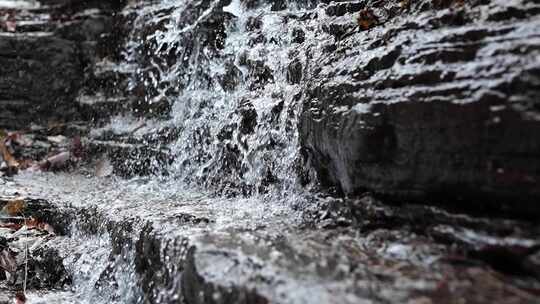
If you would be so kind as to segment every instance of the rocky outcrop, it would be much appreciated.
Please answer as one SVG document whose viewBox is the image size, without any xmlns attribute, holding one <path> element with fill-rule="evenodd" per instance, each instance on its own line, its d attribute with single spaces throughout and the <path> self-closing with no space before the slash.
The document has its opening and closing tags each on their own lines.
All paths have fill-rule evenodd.
<svg viewBox="0 0 540 304">
<path fill-rule="evenodd" d="M 61 134 L 71 137 L 83 137 L 85 152 L 85 161 L 91 162 L 104 155 L 113 160 L 114 173 L 124 176 L 143 175 L 159 172 L 171 162 L 165 149 L 152 147 L 141 138 L 133 144 L 132 130 L 126 130 L 125 134 L 104 134 L 92 131 L 108 123 L 118 115 L 129 112 L 135 108 L 128 90 L 129 78 L 134 72 L 129 65 L 121 61 L 126 35 L 129 31 L 127 18 L 118 12 L 125 4 L 121 1 L 94 1 L 60 0 L 56 1 L 41 1 L 39 6 L 25 6 L 23 2 L 11 4 L 9 10 L 1 7 L 6 4 L 0 3 L 0 72 L 3 76 L 0 80 L 0 128 L 28 134 L 34 132 L 36 136 Z M 30 159 L 40 159 L 53 151 L 45 145 L 38 155 L 31 155 Z M 3 24 L 11 20 L 15 26 L 9 29 Z"/>
<path fill-rule="evenodd" d="M 540 210 L 535 202 L 540 196 L 539 171 L 538 110 L 538 5 L 530 1 L 423 1 L 273 1 L 267 5 L 260 1 L 204 1 L 183 6 L 159 5 L 141 5 L 133 9 L 134 42 L 130 50 L 132 63 L 142 68 L 132 79 L 138 113 L 185 121 L 174 152 L 188 181 L 237 194 L 264 192 L 273 187 L 291 183 L 291 176 L 300 175 L 293 183 L 309 183 L 309 167 L 314 168 L 324 188 L 333 187 L 348 195 L 356 195 L 369 190 L 399 199 L 450 202 L 454 205 L 498 212 L 511 210 L 517 214 L 537 214 Z M 304 158 L 294 153 L 299 144 Z"/>
<path fill-rule="evenodd" d="M 109 109 L 103 108 L 88 105 L 88 96 L 100 95 L 96 93 L 97 87 L 106 87 L 103 82 L 108 82 L 109 88 L 114 82 L 100 79 L 100 73 L 104 74 L 102 61 L 106 58 L 111 60 L 117 57 L 121 28 L 117 23 L 121 18 L 116 16 L 116 11 L 122 6 L 113 3 L 102 5 L 85 1 L 43 1 L 39 7 L 27 7 L 20 3 L 9 10 L 0 8 L 0 22 L 13 22 L 14 28 L 0 27 L 0 72 L 3 76 L 0 80 L 0 127 L 13 130 L 27 128 L 32 124 L 43 124 L 110 117 L 111 114 L 103 115 Z M 121 79 L 113 84 L 120 85 Z"/>
<path fill-rule="evenodd" d="M 330 4 L 326 10 L 329 20 L 326 31 L 335 36 L 335 43 L 313 60 L 319 61 L 312 70 L 307 87 L 300 127 L 302 144 L 323 185 L 337 187 L 349 196 L 368 190 L 405 199 L 431 198 L 439 202 L 448 202 L 457 207 L 470 207 L 482 210 L 496 210 L 524 215 L 540 214 L 540 178 L 540 113 L 538 105 L 540 76 L 539 5 L 533 1 L 363 1 Z M 342 21 L 351 19 L 357 15 L 359 27 Z"/>
<path fill-rule="evenodd" d="M 9 187 L 12 192 L 25 189 L 31 193 L 52 182 L 60 184 L 71 178 L 77 181 L 61 189 L 50 188 L 40 192 L 45 200 L 56 198 L 60 192 L 76 188 L 93 198 L 81 204 L 73 201 L 55 202 L 59 206 L 74 203 L 78 206 L 70 235 L 80 243 L 99 237 L 102 248 L 89 247 L 102 255 L 106 249 L 106 259 L 93 262 L 91 275 L 83 285 L 92 290 L 94 297 L 103 301 L 130 301 L 133 294 L 140 303 L 323 303 L 444 302 L 458 297 L 468 302 L 490 303 L 494 301 L 528 303 L 535 301 L 540 265 L 536 259 L 540 246 L 537 238 L 538 224 L 520 221 L 452 214 L 437 208 L 420 205 L 388 206 L 370 196 L 352 200 L 326 198 L 301 202 L 286 213 L 278 212 L 280 206 L 269 204 L 262 213 L 255 206 L 265 202 L 208 198 L 164 200 L 160 197 L 152 198 L 125 193 L 134 185 L 104 184 L 96 189 L 94 180 L 73 174 L 17 179 L 17 184 Z M 78 261 L 97 254 L 84 254 L 88 247 L 70 247 L 64 261 L 66 265 L 79 265 Z M 125 194 L 125 200 L 115 202 L 110 199 Z M 74 242 L 58 243 L 65 246 Z"/>
</svg>

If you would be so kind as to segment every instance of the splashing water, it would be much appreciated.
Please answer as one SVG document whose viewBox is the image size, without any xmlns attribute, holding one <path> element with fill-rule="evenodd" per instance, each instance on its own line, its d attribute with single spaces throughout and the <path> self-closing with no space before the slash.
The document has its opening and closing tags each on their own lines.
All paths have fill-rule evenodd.
<svg viewBox="0 0 540 304">
<path fill-rule="evenodd" d="M 145 102 L 149 104 L 165 103 L 170 106 L 168 123 L 178 130 L 179 137 L 169 145 L 176 159 L 172 169 L 175 178 L 206 189 L 215 189 L 226 194 L 286 193 L 298 189 L 299 176 L 302 172 L 297 127 L 301 106 L 301 85 L 299 80 L 302 76 L 301 65 L 296 63 L 301 58 L 307 58 L 307 49 L 294 41 L 295 19 L 304 12 L 300 7 L 282 12 L 273 12 L 270 5 L 248 9 L 238 0 L 226 4 L 222 1 L 163 1 L 152 6 L 146 5 L 133 9 L 137 12 L 131 41 L 127 44 L 126 57 L 128 62 L 140 66 L 132 82 L 131 89 L 144 91 Z M 294 70 L 299 65 L 301 70 Z"/>
<path fill-rule="evenodd" d="M 122 214 L 124 218 L 164 219 L 185 208 L 186 214 L 196 214 L 203 210 L 209 218 L 216 218 L 210 228 L 217 231 L 229 229 L 254 229 L 266 225 L 270 227 L 291 227 L 299 220 L 291 209 L 293 202 L 303 200 L 307 187 L 302 187 L 305 172 L 299 146 L 298 123 L 302 104 L 303 78 L 307 77 L 309 50 L 300 40 L 306 39 L 317 44 L 314 30 L 321 20 L 296 22 L 308 13 L 302 5 L 291 6 L 287 11 L 272 11 L 272 5 L 258 5 L 247 7 L 243 1 L 198 1 L 164 0 L 157 3 L 132 3 L 123 12 L 132 22 L 132 30 L 126 42 L 123 62 L 119 64 L 129 70 L 136 67 L 130 79 L 129 91 L 147 108 L 146 127 L 139 131 L 156 132 L 153 143 L 170 150 L 175 160 L 164 178 L 152 177 L 141 183 L 137 181 L 90 181 L 80 177 L 56 175 L 52 182 L 46 177 L 34 178 L 32 187 L 37 190 L 40 178 L 44 179 L 41 194 L 52 193 L 48 188 L 50 184 L 62 184 L 62 200 L 105 209 L 110 214 Z M 98 236 L 89 236 L 79 227 L 74 227 L 72 237 L 75 243 L 65 245 L 69 252 L 63 263 L 74 275 L 73 292 L 38 296 L 32 303 L 65 302 L 76 300 L 81 303 L 111 303 L 142 302 L 140 292 L 132 283 L 136 280 L 133 252 L 122 253 L 111 260 L 111 235 L 104 231 Z M 116 117 L 107 128 L 123 134 L 139 125 L 129 115 Z M 109 292 L 106 285 L 96 288 L 107 268 L 111 266 L 117 287 Z M 169 128 L 172 139 L 161 141 L 159 131 Z M 172 236 L 179 227 L 168 228 Z M 177 207 L 175 202 L 183 202 L 187 207 Z M 192 199 L 191 194 L 204 199 Z M 163 298 L 169 290 L 163 290 Z"/>
</svg>

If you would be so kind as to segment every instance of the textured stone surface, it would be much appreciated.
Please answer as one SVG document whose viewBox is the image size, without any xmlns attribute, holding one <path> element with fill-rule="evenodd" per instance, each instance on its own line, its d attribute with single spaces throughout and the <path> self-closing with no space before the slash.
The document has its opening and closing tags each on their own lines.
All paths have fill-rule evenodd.
<svg viewBox="0 0 540 304">
<path fill-rule="evenodd" d="M 483 208 L 498 208 L 523 214 L 540 212 L 537 200 L 540 194 L 540 139 L 537 135 L 540 130 L 539 91 L 540 75 L 539 5 L 533 1 L 387 1 L 363 1 L 331 4 L 326 11 L 330 16 L 327 31 L 336 37 L 336 45 L 313 60 L 318 61 L 308 82 L 300 128 L 302 143 L 323 184 L 337 187 L 348 195 L 368 190 L 410 199 L 433 197 L 437 200 L 452 200 L 452 204 L 459 205 L 459 199 L 465 199 L 463 205 L 470 205 L 471 200 Z M 341 23 L 344 17 L 348 19 L 360 8 L 374 12 L 380 23 L 367 31 Z M 496 202 L 486 206 L 480 202 Z"/>
<path fill-rule="evenodd" d="M 17 26 L 14 32 L 6 32 L 6 28 L 0 28 L 0 72 L 3 76 L 0 80 L 0 127 L 10 129 L 26 129 L 30 123 L 41 124 L 79 120 L 83 119 L 97 121 L 118 112 L 109 110 L 120 108 L 117 104 L 123 101 L 122 97 L 115 89 L 121 90 L 123 78 L 121 74 L 100 65 L 104 58 L 117 59 L 121 27 L 118 23 L 122 18 L 116 15 L 115 10 L 120 9 L 120 2 L 103 3 L 99 1 L 51 1 L 42 3 L 40 8 L 27 9 L 15 8 L 13 12 Z M 92 99 L 92 106 L 88 104 L 87 99 Z"/>
<path fill-rule="evenodd" d="M 151 193 L 128 191 L 137 184 L 117 184 L 106 179 L 91 179 L 74 173 L 17 178 L 7 191 L 18 191 L 27 195 L 38 191 L 46 199 L 54 200 L 61 193 L 76 189 L 90 198 L 82 202 L 78 194 L 62 196 L 64 202 L 55 202 L 60 207 L 70 202 L 78 211 L 72 228 L 88 240 L 101 236 L 101 244 L 110 244 L 96 251 L 106 250 L 107 259 L 94 261 L 96 271 L 86 284 L 95 284 L 93 296 L 100 299 L 125 300 L 130 291 L 136 291 L 138 301 L 144 303 L 349 303 L 375 303 L 429 301 L 436 303 L 451 303 L 456 299 L 477 303 L 532 303 L 537 300 L 538 274 L 533 269 L 538 269 L 538 262 L 534 262 L 539 248 L 537 223 L 453 214 L 441 209 L 419 205 L 388 206 L 370 196 L 355 200 L 326 197 L 294 206 L 278 206 L 275 201 L 249 200 L 234 200 L 178 194 L 171 200 L 147 195 Z M 68 264 L 84 257 L 84 241 L 79 240 L 62 251 Z M 64 184 L 62 190 L 48 187 L 49 183 Z M 122 200 L 115 200 L 121 194 Z"/>
<path fill-rule="evenodd" d="M 0 33 L 0 72 L 2 76 L 0 80 L 0 105 L 3 118 L 8 119 L 8 124 L 2 120 L 3 127 L 20 128 L 27 126 L 33 120 L 48 117 L 52 119 L 55 115 L 74 115 L 73 98 L 82 84 L 82 64 L 79 59 L 77 45 L 71 41 L 55 37 L 47 33 L 42 35 L 38 34 L 33 35 L 11 34 Z"/>
</svg>

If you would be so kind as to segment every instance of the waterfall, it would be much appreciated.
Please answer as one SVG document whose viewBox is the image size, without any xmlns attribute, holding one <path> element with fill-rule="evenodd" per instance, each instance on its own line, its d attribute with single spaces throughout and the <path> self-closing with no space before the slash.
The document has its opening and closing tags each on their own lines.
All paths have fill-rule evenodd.
<svg viewBox="0 0 540 304">
<path fill-rule="evenodd" d="M 144 91 L 144 102 L 149 104 L 166 103 L 168 110 L 166 120 L 177 132 L 177 138 L 169 144 L 175 160 L 171 170 L 175 179 L 225 194 L 257 194 L 270 192 L 283 193 L 298 188 L 300 175 L 304 174 L 300 155 L 297 124 L 301 108 L 302 88 L 302 70 L 291 71 L 290 66 L 297 67 L 299 60 L 307 60 L 306 48 L 297 42 L 298 31 L 294 19 L 300 17 L 303 11 L 301 6 L 285 11 L 272 11 L 272 5 L 262 5 L 249 8 L 238 0 L 227 3 L 220 1 L 162 1 L 153 5 L 136 6 L 132 9 L 136 14 L 132 33 L 125 52 L 128 63 L 137 65 L 138 69 L 132 80 L 132 90 Z"/>
</svg>

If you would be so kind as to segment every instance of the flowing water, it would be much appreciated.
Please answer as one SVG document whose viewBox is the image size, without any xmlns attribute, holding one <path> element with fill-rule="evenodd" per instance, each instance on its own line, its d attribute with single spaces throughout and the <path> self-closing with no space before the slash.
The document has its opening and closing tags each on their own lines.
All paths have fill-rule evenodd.
<svg viewBox="0 0 540 304">
<path fill-rule="evenodd" d="M 280 12 L 271 12 L 271 4 L 247 10 L 239 0 L 235 0 L 225 7 L 223 1 L 166 1 L 136 9 L 138 15 L 134 23 L 132 38 L 126 50 L 127 61 L 140 67 L 133 86 L 144 80 L 147 103 L 166 102 L 172 106 L 168 123 L 178 129 L 179 137 L 169 146 L 176 159 L 172 167 L 173 177 L 180 182 L 193 183 L 206 189 L 216 189 L 222 193 L 256 194 L 261 192 L 286 193 L 298 190 L 298 175 L 302 170 L 297 126 L 301 108 L 301 85 L 291 83 L 287 68 L 293 59 L 306 58 L 306 48 L 292 42 L 295 22 L 287 19 L 297 18 L 303 11 L 301 7 Z M 142 29 L 156 29 L 149 33 Z"/>
<path fill-rule="evenodd" d="M 301 108 L 299 83 L 291 84 L 286 68 L 292 59 L 305 57 L 306 50 L 291 42 L 293 38 L 292 27 L 286 19 L 302 14 L 305 8 L 299 7 L 283 12 L 273 12 L 270 5 L 247 9 L 237 0 L 225 6 L 223 1 L 177 1 L 164 0 L 156 3 L 137 3 L 123 12 L 133 20 L 132 31 L 125 45 L 124 61 L 116 64 L 119 70 L 132 70 L 130 90 L 136 92 L 144 83 L 144 100 L 150 105 L 165 101 L 171 108 L 166 119 L 148 119 L 145 127 L 136 133 L 143 134 L 169 127 L 179 134 L 172 142 L 150 141 L 146 143 L 169 149 L 175 159 L 166 176 L 127 180 L 89 178 L 83 175 L 19 176 L 19 183 L 32 189 L 30 195 L 38 194 L 56 202 L 70 202 L 80 208 L 95 206 L 120 222 L 127 218 L 139 218 L 145 221 L 169 219 L 176 213 L 201 214 L 214 218 L 213 232 L 233 228 L 254 229 L 260 226 L 293 227 L 299 223 L 301 215 L 291 208 L 301 202 L 308 187 L 300 186 L 299 175 L 302 171 L 297 125 Z M 58 240 L 66 267 L 73 276 L 72 291 L 29 294 L 30 303 L 74 302 L 85 303 L 123 303 L 144 301 L 142 291 L 132 283 L 137 280 L 133 252 L 127 251 L 113 262 L 116 287 L 110 290 L 105 286 L 95 287 L 102 273 L 110 265 L 111 237 L 104 228 L 95 236 L 81 230 L 85 220 L 72 224 L 72 236 Z M 119 133 L 137 126 L 137 119 L 128 114 L 116 118 L 105 128 Z M 172 235 L 178 227 L 163 228 Z M 52 184 L 63 185 L 58 189 L 50 189 Z M 25 185 L 25 180 L 31 180 L 32 185 Z"/>
<path fill-rule="evenodd" d="M 363 235 L 353 229 L 341 231 L 336 235 L 319 229 L 304 230 L 308 205 L 333 199 L 316 192 L 316 179 L 300 148 L 298 129 L 306 86 L 318 86 L 310 76 L 314 70 L 324 68 L 328 46 L 336 46 L 336 39 L 325 26 L 327 15 L 317 1 L 161 0 L 143 2 L 131 1 L 122 13 L 131 30 L 124 42 L 121 61 L 112 64 L 115 71 L 128 75 L 129 85 L 124 95 L 140 98 L 140 108 L 113 118 L 109 124 L 95 129 L 92 133 L 97 136 L 105 131 L 124 135 L 135 129 L 133 137 L 150 147 L 168 152 L 174 161 L 155 175 L 125 179 L 114 177 L 98 178 L 91 169 L 83 168 L 73 173 L 22 173 L 7 184 L 17 195 L 46 198 L 61 210 L 78 210 L 69 235 L 54 239 L 50 245 L 59 249 L 64 265 L 73 278 L 70 290 L 29 292 L 29 303 L 149 303 L 166 303 L 180 300 L 181 271 L 178 259 L 185 254 L 175 242 L 186 238 L 191 245 L 208 248 L 207 236 L 229 238 L 250 248 L 264 248 L 263 253 L 256 252 L 251 256 L 266 257 L 259 261 L 231 248 L 229 253 L 239 255 L 240 270 L 229 276 L 229 260 L 211 257 L 206 275 L 234 286 L 256 282 L 257 290 L 273 299 L 297 303 L 331 302 L 340 303 L 405 302 L 409 293 L 435 289 L 442 272 L 432 267 L 447 249 L 410 233 L 399 230 Z M 149 222 L 163 243 L 176 245 L 159 247 L 159 261 L 165 261 L 155 281 L 156 289 L 141 287 L 148 274 L 140 271 L 141 255 L 135 248 Z M 345 33 L 352 20 L 338 16 L 333 18 L 333 25 L 344 23 Z M 276 241 L 286 239 L 290 248 L 276 246 L 271 242 L 260 244 L 260 239 Z M 262 277 L 249 277 L 250 267 L 243 265 L 256 264 L 254 272 Z M 141 117 L 145 120 L 144 127 L 139 128 Z M 374 214 L 387 212 L 373 209 Z M 1 191 L 0 195 L 16 195 Z M 222 250 L 210 246 L 212 252 Z"/>
</svg>

